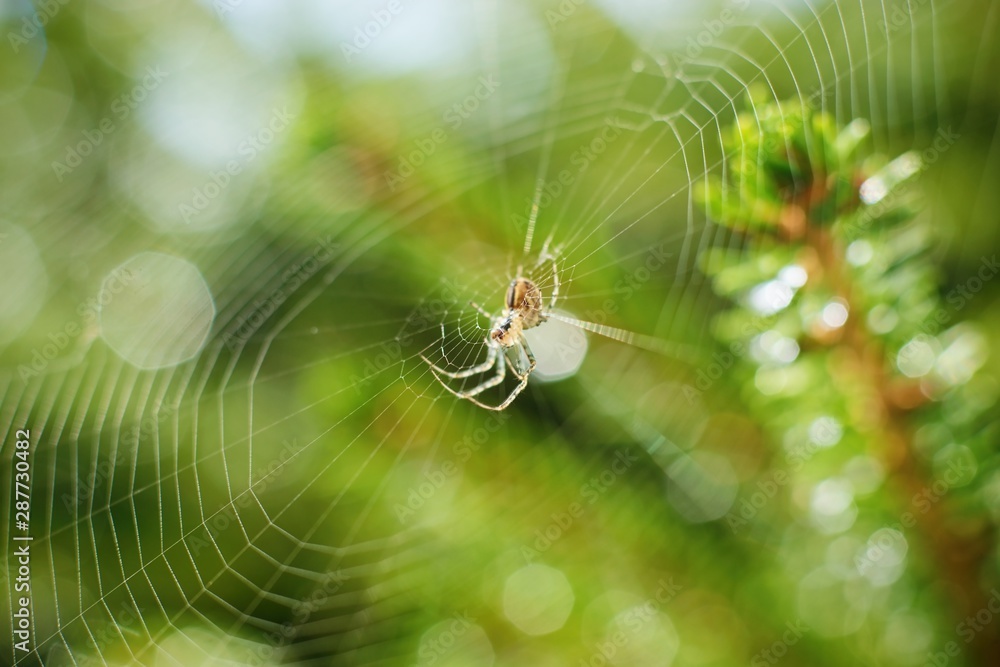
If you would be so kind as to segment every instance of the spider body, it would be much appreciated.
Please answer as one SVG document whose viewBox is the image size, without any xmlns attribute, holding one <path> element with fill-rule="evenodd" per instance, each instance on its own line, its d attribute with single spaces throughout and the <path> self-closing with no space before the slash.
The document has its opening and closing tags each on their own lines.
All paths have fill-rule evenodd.
<svg viewBox="0 0 1000 667">
<path fill-rule="evenodd" d="M 528 379 L 536 364 L 535 358 L 522 332 L 540 325 L 548 319 L 541 290 L 533 281 L 520 275 L 519 267 L 517 277 L 511 281 L 505 296 L 503 310 L 499 316 L 492 315 L 475 303 L 469 303 L 490 321 L 490 329 L 484 339 L 489 352 L 483 362 L 458 371 L 451 371 L 434 364 L 426 356 L 421 355 L 435 377 L 450 393 L 489 410 L 504 410 L 527 385 Z M 481 393 L 504 382 L 508 367 L 519 383 L 499 405 L 488 405 L 475 398 Z M 455 390 L 442 377 L 460 380 L 488 372 L 495 368 L 493 376 L 468 390 Z M 558 297 L 559 284 L 555 259 L 549 258 L 552 263 L 553 290 L 548 308 L 550 312 L 554 307 Z"/>
<path fill-rule="evenodd" d="M 676 357 L 678 347 L 652 337 L 598 323 L 584 321 L 554 310 L 559 297 L 560 282 L 557 263 L 561 248 L 550 250 L 551 234 L 544 244 L 532 271 L 537 270 L 547 264 L 551 265 L 551 294 L 546 300 L 537 284 L 522 273 L 523 266 L 519 266 L 506 291 L 503 309 L 499 315 L 493 315 L 475 303 L 469 304 L 488 320 L 488 328 L 484 338 L 487 354 L 483 361 L 453 371 L 435 364 L 423 354 L 419 355 L 437 381 L 451 394 L 486 409 L 498 411 L 505 410 L 524 389 L 537 362 L 523 333 L 551 319 L 627 344 L 670 356 Z M 497 406 L 484 403 L 477 396 L 504 382 L 508 368 L 519 382 Z M 492 375 L 469 389 L 464 388 L 464 380 L 493 371 Z M 525 241 L 524 254 L 529 253 L 533 229 L 533 218 Z M 441 328 L 441 356 L 449 363 L 445 348 L 444 324 Z M 461 390 L 452 387 L 444 378 L 463 381 Z M 688 347 L 684 353 L 689 358 L 695 353 Z"/>
<path fill-rule="evenodd" d="M 539 325 L 547 319 L 543 313 L 541 292 L 533 282 L 523 277 L 518 277 L 511 282 L 505 297 L 505 309 L 495 328 L 490 333 L 491 339 L 505 349 L 513 347 L 522 339 L 522 332 Z"/>
</svg>

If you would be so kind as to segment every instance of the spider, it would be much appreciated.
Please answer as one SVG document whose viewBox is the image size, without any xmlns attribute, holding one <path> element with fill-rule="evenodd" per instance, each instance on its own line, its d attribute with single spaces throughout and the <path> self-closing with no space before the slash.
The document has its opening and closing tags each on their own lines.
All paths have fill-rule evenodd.
<svg viewBox="0 0 1000 667">
<path fill-rule="evenodd" d="M 561 248 L 550 251 L 551 234 L 544 244 L 534 269 L 551 262 L 553 287 L 547 308 L 543 306 L 544 298 L 537 284 L 523 274 L 523 267 L 518 267 L 505 295 L 504 308 L 499 316 L 494 316 L 473 301 L 469 303 L 492 324 L 484 341 L 489 351 L 484 362 L 456 371 L 450 371 L 435 364 L 422 353 L 421 358 L 429 367 L 436 380 L 451 394 L 488 410 L 501 411 L 508 407 L 527 385 L 529 377 L 536 365 L 536 360 L 524 335 L 524 331 L 536 327 L 550 319 L 629 345 L 677 359 L 696 359 L 697 350 L 649 336 L 598 323 L 580 320 L 555 310 L 560 286 L 557 263 Z M 519 382 L 501 403 L 494 405 L 483 403 L 477 397 L 488 389 L 500 385 L 505 379 L 508 367 Z M 461 380 L 489 372 L 495 368 L 493 376 L 468 390 L 455 390 L 443 379 Z M 526 255 L 530 247 L 531 230 L 529 231 L 524 250 Z M 442 324 L 442 343 L 444 339 L 444 328 Z"/>
<path fill-rule="evenodd" d="M 494 316 L 474 302 L 469 303 L 493 325 L 484 340 L 489 351 L 484 362 L 459 371 L 449 371 L 434 364 L 425 356 L 421 354 L 421 358 L 427 363 L 438 382 L 454 395 L 489 410 L 502 411 L 523 391 L 536 364 L 535 358 L 523 334 L 524 331 L 538 326 L 554 315 L 552 311 L 558 298 L 559 284 L 555 259 L 552 263 L 553 288 L 548 309 L 543 309 L 543 297 L 541 291 L 533 281 L 521 275 L 521 268 L 517 271 L 518 276 L 510 282 L 505 298 L 505 306 L 500 316 Z M 475 397 L 504 381 L 508 365 L 519 383 L 499 405 L 488 405 Z M 459 391 L 449 386 L 442 377 L 461 379 L 488 372 L 495 367 L 495 375 L 470 389 Z"/>
</svg>

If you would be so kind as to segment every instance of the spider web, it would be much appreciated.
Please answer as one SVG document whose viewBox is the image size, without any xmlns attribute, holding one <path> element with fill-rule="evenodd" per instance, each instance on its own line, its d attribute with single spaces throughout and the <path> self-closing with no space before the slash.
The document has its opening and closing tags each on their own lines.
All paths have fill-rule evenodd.
<svg viewBox="0 0 1000 667">
<path fill-rule="evenodd" d="M 371 126 L 393 124 L 398 141 L 362 122 L 368 135 L 329 140 L 323 151 L 293 150 L 293 167 L 279 162 L 269 175 L 269 193 L 249 226 L 172 235 L 166 246 L 198 268 L 215 301 L 212 333 L 191 359 L 156 370 L 141 370 L 96 338 L 25 383 L 12 367 L 1 389 L 4 460 L 12 464 L 15 429 L 32 430 L 32 653 L 4 649 L 16 664 L 408 664 L 460 613 L 473 617 L 454 664 L 565 664 L 502 624 L 492 584 L 524 565 L 520 549 L 574 499 L 573 490 L 625 448 L 642 452 L 643 466 L 628 491 L 608 493 L 609 517 L 627 517 L 644 491 L 667 488 L 665 507 L 647 510 L 664 528 L 642 537 L 594 520 L 545 556 L 562 567 L 580 600 L 610 587 L 653 591 L 643 572 L 680 572 L 690 584 L 728 559 L 723 548 L 710 549 L 712 562 L 685 567 L 685 557 L 714 542 L 695 527 L 724 513 L 735 499 L 737 476 L 731 463 L 689 452 L 705 420 L 705 406 L 684 402 L 679 387 L 701 360 L 680 350 L 712 354 L 705 341 L 717 303 L 695 266 L 709 246 L 746 253 L 746 240 L 709 224 L 693 193 L 708 175 L 725 173 L 722 136 L 753 90 L 832 113 L 840 123 L 870 118 L 875 149 L 889 154 L 928 147 L 941 128 L 961 123 L 975 91 L 990 87 L 997 6 L 943 1 L 753 2 L 692 8 L 608 2 L 591 4 L 468 3 L 465 34 L 476 47 L 462 68 L 413 92 L 409 108 L 391 108 L 400 93 L 347 75 L 335 85 L 308 72 L 295 82 L 340 114 L 371 114 Z M 469 302 L 499 315 L 504 292 L 520 266 L 548 300 L 558 280 L 560 313 L 643 335 L 631 345 L 549 322 L 532 332 L 541 371 L 506 413 L 487 413 L 447 393 L 421 358 L 458 370 L 484 361 L 489 323 Z M 561 549 L 606 543 L 634 545 L 631 575 L 573 565 Z M 479 101 L 455 127 L 446 110 L 471 96 Z M 513 388 L 509 379 L 479 397 L 498 404 Z M 68 249 L 45 240 L 41 256 L 55 263 Z M 9 579 L 17 572 L 11 541 L 4 540 Z M 250 4 L 226 14 L 222 25 L 235 26 Z M 988 201 L 968 202 L 970 217 L 987 214 Z M 970 53 L 944 51 L 962 33 Z M 480 384 L 478 376 L 449 383 L 458 390 Z M 39 243 L 48 228 L 41 221 L 28 229 Z M 294 147 L 322 133 L 285 138 Z M 658 633 L 669 646 L 669 613 Z M 124 221 L 109 203 L 102 214 Z M 587 633 L 575 651 L 588 655 Z M 14 522 L 7 503 L 2 525 Z"/>
</svg>

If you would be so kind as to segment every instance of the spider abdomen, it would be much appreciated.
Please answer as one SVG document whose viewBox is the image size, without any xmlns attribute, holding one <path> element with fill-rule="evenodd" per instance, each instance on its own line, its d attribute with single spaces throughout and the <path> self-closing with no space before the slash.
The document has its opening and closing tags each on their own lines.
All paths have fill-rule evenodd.
<svg viewBox="0 0 1000 667">
<path fill-rule="evenodd" d="M 506 295 L 505 301 L 508 314 L 519 313 L 522 329 L 529 329 L 545 321 L 542 311 L 542 295 L 537 286 L 531 281 L 520 276 L 512 281 Z"/>
</svg>

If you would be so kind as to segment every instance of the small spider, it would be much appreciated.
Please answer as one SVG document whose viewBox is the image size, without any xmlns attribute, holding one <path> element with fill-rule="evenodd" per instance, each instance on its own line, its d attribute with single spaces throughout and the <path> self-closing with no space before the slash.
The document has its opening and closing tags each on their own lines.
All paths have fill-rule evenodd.
<svg viewBox="0 0 1000 667">
<path fill-rule="evenodd" d="M 488 349 L 487 357 L 483 362 L 457 371 L 449 371 L 435 364 L 422 354 L 421 358 L 429 367 L 436 380 L 450 393 L 488 410 L 500 411 L 506 409 L 526 386 L 530 375 L 535 368 L 536 361 L 523 332 L 551 319 L 632 346 L 688 363 L 699 358 L 699 351 L 695 348 L 599 323 L 584 321 L 555 310 L 560 286 L 555 258 L 548 253 L 548 240 L 536 268 L 551 261 L 553 286 L 548 308 L 543 307 L 543 295 L 536 283 L 522 275 L 522 269 L 518 266 L 517 277 L 510 282 L 505 298 L 505 307 L 499 316 L 492 315 L 474 302 L 469 303 L 492 324 L 484 341 Z M 503 383 L 508 366 L 519 382 L 499 405 L 487 405 L 476 398 L 485 391 Z M 442 376 L 456 380 L 460 380 L 488 372 L 495 367 L 494 375 L 468 390 L 456 390 L 446 383 Z M 444 339 L 444 328 L 442 324 L 442 344 Z"/>
<path fill-rule="evenodd" d="M 542 293 L 536 284 L 528 278 L 520 276 L 512 280 L 506 293 L 504 310 L 500 316 L 495 317 L 473 302 L 469 302 L 478 312 L 488 318 L 492 325 L 485 341 L 488 348 L 488 355 L 484 362 L 460 371 L 449 371 L 434 364 L 425 356 L 420 356 L 429 366 L 436 379 L 452 394 L 487 409 L 497 411 L 504 410 L 524 389 L 536 364 L 535 358 L 523 334 L 524 331 L 538 326 L 549 318 L 558 298 L 559 284 L 555 264 L 553 260 L 553 289 L 548 310 L 544 310 Z M 502 383 L 508 366 L 519 383 L 499 405 L 488 405 L 475 398 L 483 392 Z M 470 389 L 461 391 L 453 389 L 442 378 L 462 379 L 487 372 L 496 367 L 495 375 Z"/>
</svg>

